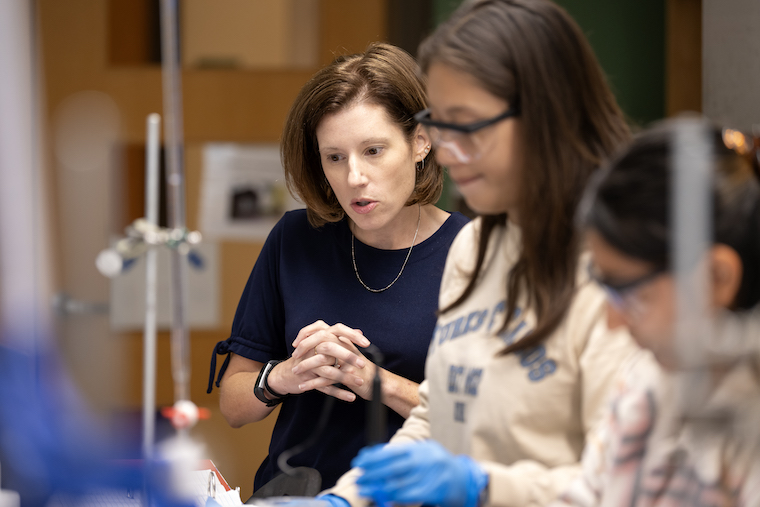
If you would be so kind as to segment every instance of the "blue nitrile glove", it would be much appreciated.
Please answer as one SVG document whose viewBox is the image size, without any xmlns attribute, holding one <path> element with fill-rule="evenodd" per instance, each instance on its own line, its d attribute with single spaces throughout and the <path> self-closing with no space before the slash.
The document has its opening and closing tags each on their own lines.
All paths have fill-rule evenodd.
<svg viewBox="0 0 760 507">
<path fill-rule="evenodd" d="M 341 497 L 335 495 L 329 494 L 319 495 L 315 497 L 318 500 L 322 500 L 328 502 L 329 507 L 350 507 L 350 503 L 345 499 Z"/>
<path fill-rule="evenodd" d="M 455 456 L 438 443 L 432 440 L 407 444 L 375 446 L 362 449 L 359 454 L 352 462 L 352 466 L 362 468 L 364 473 L 357 481 L 360 495 L 372 498 L 379 506 L 389 501 L 401 504 L 420 503 L 448 507 L 477 507 L 480 494 L 487 485 L 488 475 L 477 463 L 467 456 L 461 455 Z"/>
</svg>

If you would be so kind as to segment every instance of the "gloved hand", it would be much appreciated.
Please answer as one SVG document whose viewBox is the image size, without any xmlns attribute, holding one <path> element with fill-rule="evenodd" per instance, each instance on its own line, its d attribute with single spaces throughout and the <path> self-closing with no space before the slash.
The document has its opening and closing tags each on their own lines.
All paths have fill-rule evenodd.
<svg viewBox="0 0 760 507">
<path fill-rule="evenodd" d="M 477 507 L 480 492 L 487 486 L 488 475 L 477 463 L 467 456 L 461 455 L 455 456 L 435 441 L 429 440 L 409 444 L 376 446 L 364 448 L 352 462 L 352 466 L 362 468 L 365 473 L 356 481 L 362 496 L 372 498 L 378 506 L 388 501 L 400 504 L 420 503 L 447 507 Z"/>
<path fill-rule="evenodd" d="M 335 495 L 329 494 L 319 495 L 315 497 L 318 500 L 322 500 L 330 504 L 326 507 L 350 507 L 349 502 L 343 498 Z"/>
</svg>

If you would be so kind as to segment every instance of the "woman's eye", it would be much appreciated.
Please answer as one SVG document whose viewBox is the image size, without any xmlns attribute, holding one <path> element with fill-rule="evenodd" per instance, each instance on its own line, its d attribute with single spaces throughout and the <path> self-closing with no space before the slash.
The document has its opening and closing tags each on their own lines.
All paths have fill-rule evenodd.
<svg viewBox="0 0 760 507">
<path fill-rule="evenodd" d="M 370 155 L 376 155 L 380 153 L 381 151 L 381 149 L 377 147 L 372 147 L 367 150 L 367 153 Z"/>
<path fill-rule="evenodd" d="M 334 162 L 338 162 L 340 160 L 340 156 L 335 154 L 333 154 L 327 156 L 328 161 Z"/>
</svg>

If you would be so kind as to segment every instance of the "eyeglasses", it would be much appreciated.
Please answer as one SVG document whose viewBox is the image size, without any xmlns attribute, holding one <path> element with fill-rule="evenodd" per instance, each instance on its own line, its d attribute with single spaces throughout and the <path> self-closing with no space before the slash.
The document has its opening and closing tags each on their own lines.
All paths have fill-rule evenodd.
<svg viewBox="0 0 760 507">
<path fill-rule="evenodd" d="M 415 120 L 425 128 L 431 138 L 432 144 L 438 148 L 446 149 L 461 163 L 469 163 L 480 158 L 481 154 L 480 147 L 472 134 L 485 128 L 511 117 L 518 116 L 520 112 L 519 107 L 514 106 L 508 109 L 502 113 L 491 118 L 467 124 L 461 124 L 449 123 L 433 120 L 429 109 L 422 110 L 414 116 Z"/>
<path fill-rule="evenodd" d="M 722 132 L 722 137 L 724 145 L 738 154 L 745 157 L 750 163 L 757 178 L 760 179 L 760 144 L 760 137 L 752 136 L 747 135 L 737 130 L 725 128 Z"/>
<path fill-rule="evenodd" d="M 629 313 L 640 315 L 643 311 L 643 306 L 640 300 L 636 296 L 637 290 L 666 272 L 666 268 L 658 268 L 638 278 L 622 283 L 618 282 L 614 282 L 596 272 L 591 264 L 588 265 L 588 271 L 590 278 L 600 286 L 605 292 L 608 300 L 613 307 L 619 311 Z"/>
</svg>

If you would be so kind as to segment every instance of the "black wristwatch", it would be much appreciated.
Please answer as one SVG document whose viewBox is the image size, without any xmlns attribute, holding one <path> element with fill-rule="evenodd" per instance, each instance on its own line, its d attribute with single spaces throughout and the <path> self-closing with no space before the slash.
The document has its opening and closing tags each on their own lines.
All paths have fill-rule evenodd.
<svg viewBox="0 0 760 507">
<path fill-rule="evenodd" d="M 261 370 L 256 381 L 253 391 L 255 396 L 261 401 L 265 403 L 267 407 L 273 407 L 284 401 L 284 399 L 289 395 L 282 395 L 273 390 L 269 385 L 267 380 L 270 373 L 274 366 L 283 361 L 281 360 L 270 360 Z M 264 389 L 277 398 L 271 400 L 267 398 L 264 392 Z"/>
</svg>

